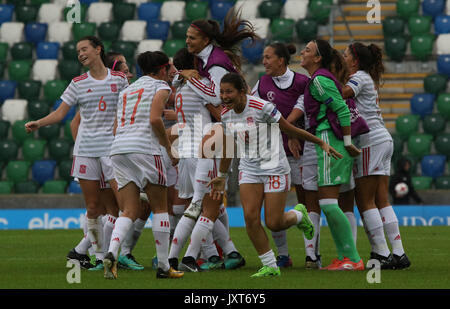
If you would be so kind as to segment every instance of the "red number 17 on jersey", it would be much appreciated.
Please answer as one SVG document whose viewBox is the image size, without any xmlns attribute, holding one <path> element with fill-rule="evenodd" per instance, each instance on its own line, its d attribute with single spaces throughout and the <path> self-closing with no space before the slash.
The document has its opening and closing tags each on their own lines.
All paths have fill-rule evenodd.
<svg viewBox="0 0 450 309">
<path fill-rule="evenodd" d="M 142 95 L 144 91 L 144 88 L 139 89 L 139 90 L 129 93 L 124 93 L 123 98 L 123 107 L 121 121 L 121 126 L 123 127 L 125 124 L 125 116 L 127 101 L 127 95 L 130 94 L 128 95 L 138 94 L 138 97 L 133 110 L 131 117 L 130 125 L 134 123 L 135 121 L 135 117 L 137 110 L 137 108 L 142 98 Z"/>
</svg>

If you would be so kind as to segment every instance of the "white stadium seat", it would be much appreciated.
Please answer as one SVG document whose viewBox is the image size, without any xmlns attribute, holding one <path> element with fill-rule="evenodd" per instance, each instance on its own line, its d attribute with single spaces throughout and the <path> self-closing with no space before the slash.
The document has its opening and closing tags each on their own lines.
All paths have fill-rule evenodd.
<svg viewBox="0 0 450 309">
<path fill-rule="evenodd" d="M 266 39 L 268 35 L 270 23 L 270 19 L 268 18 L 257 18 L 253 19 L 248 20 L 253 24 L 256 34 L 262 38 L 262 39 Z"/>
<path fill-rule="evenodd" d="M 4 101 L 4 102 L 1 109 L 2 111 L 2 119 L 6 121 L 8 121 L 12 124 L 17 121 L 19 120 L 23 120 L 27 118 L 27 104 L 28 104 L 27 100 L 19 99 L 8 99 Z"/>
<path fill-rule="evenodd" d="M 292 19 L 295 21 L 305 18 L 307 14 L 309 0 L 287 0 L 284 5 L 283 7 L 282 14 L 283 17 L 288 19 Z"/>
<path fill-rule="evenodd" d="M 129 21 L 125 21 L 122 27 L 121 32 L 121 36 L 122 40 L 127 41 L 131 41 L 138 42 L 144 39 L 145 39 L 146 33 L 146 21 L 132 20 L 127 20 Z"/>
<path fill-rule="evenodd" d="M 161 7 L 160 14 L 160 19 L 164 21 L 169 21 L 171 24 L 176 21 L 180 21 L 184 19 L 185 13 L 185 7 L 186 3 L 183 1 L 164 1 Z"/>
<path fill-rule="evenodd" d="M 8 43 L 10 47 L 15 43 L 16 43 L 20 42 L 24 40 L 24 23 L 18 22 L 4 22 L 0 27 L 0 41 L 2 42 L 6 42 Z"/>
<path fill-rule="evenodd" d="M 241 9 L 241 17 L 244 19 L 253 19 L 257 17 L 258 15 L 258 8 L 262 1 L 263 0 L 250 0 L 252 1 L 244 0 L 238 0 L 235 4 L 235 8 L 237 9 Z"/>
<path fill-rule="evenodd" d="M 32 70 L 32 79 L 41 81 L 43 85 L 44 84 L 48 81 L 57 79 L 56 78 L 56 74 L 57 70 L 58 60 L 36 60 L 33 65 Z"/>
<path fill-rule="evenodd" d="M 55 23 L 50 23 L 48 26 L 48 41 L 53 42 L 57 42 L 61 44 L 61 45 L 66 42 L 71 40 L 72 34 L 72 23 L 66 22 L 53 22 Z"/>
<path fill-rule="evenodd" d="M 112 21 L 113 17 L 113 13 L 112 12 L 113 8 L 113 4 L 109 2 L 93 2 L 89 7 L 87 12 L 87 16 L 88 22 L 92 22 L 97 24 L 97 26 L 104 22 L 108 22 Z"/>
<path fill-rule="evenodd" d="M 136 54 L 140 54 L 147 51 L 162 51 L 163 41 L 161 40 L 151 39 L 153 40 L 144 40 L 140 41 L 136 50 Z"/>
<path fill-rule="evenodd" d="M 439 34 L 436 41 L 437 54 L 439 55 L 443 55 L 450 54 L 450 34 Z"/>
<path fill-rule="evenodd" d="M 52 3 L 44 3 L 40 6 L 38 14 L 38 21 L 42 23 L 48 23 L 57 22 L 62 20 L 63 13 L 63 9 L 60 5 Z"/>
</svg>

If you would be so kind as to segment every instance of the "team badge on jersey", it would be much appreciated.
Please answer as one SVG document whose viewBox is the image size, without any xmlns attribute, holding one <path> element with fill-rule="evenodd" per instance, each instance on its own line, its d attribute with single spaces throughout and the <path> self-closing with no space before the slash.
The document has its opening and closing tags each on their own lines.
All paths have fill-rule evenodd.
<svg viewBox="0 0 450 309">
<path fill-rule="evenodd" d="M 254 124 L 254 120 L 253 117 L 248 117 L 247 120 L 247 124 L 249 125 L 253 125 Z"/>
<path fill-rule="evenodd" d="M 79 173 L 84 174 L 86 173 L 86 165 L 80 165 Z"/>
<path fill-rule="evenodd" d="M 111 87 L 111 91 L 113 92 L 117 92 L 117 85 L 115 84 L 111 84 L 110 87 Z"/>
<path fill-rule="evenodd" d="M 268 91 L 267 93 L 267 97 L 269 101 L 273 102 L 273 101 L 275 98 L 275 92 L 271 91 Z"/>
<path fill-rule="evenodd" d="M 272 118 L 276 116 L 274 115 L 276 115 L 278 111 L 276 107 L 275 107 L 271 113 L 270 115 Z"/>
</svg>

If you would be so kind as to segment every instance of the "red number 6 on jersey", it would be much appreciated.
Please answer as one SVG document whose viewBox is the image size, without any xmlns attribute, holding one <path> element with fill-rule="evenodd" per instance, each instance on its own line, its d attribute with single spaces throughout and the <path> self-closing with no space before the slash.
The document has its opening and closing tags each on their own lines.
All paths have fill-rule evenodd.
<svg viewBox="0 0 450 309">
<path fill-rule="evenodd" d="M 103 95 L 100 99 L 98 107 L 100 111 L 105 111 L 107 106 L 106 103 L 107 102 L 102 99 L 104 98 Z"/>
</svg>

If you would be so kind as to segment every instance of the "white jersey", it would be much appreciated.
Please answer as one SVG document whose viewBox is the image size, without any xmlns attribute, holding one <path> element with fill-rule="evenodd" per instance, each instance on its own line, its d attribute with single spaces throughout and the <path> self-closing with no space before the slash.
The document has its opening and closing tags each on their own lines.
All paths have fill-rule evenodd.
<svg viewBox="0 0 450 309">
<path fill-rule="evenodd" d="M 70 106 L 79 105 L 81 120 L 72 155 L 88 157 L 97 157 L 108 156 L 114 138 L 113 134 L 114 120 L 116 113 L 119 92 L 128 86 L 128 82 L 126 76 L 121 72 L 108 70 L 107 78 L 100 80 L 94 79 L 88 72 L 74 78 L 64 92 L 61 97 L 64 102 Z"/>
<path fill-rule="evenodd" d="M 171 91 L 171 89 L 165 81 L 155 79 L 148 76 L 143 76 L 132 84 L 120 94 L 117 110 L 117 126 L 116 133 L 113 144 L 111 148 L 111 155 L 130 153 L 139 153 L 153 155 L 160 155 L 161 153 L 159 141 L 150 124 L 150 115 L 151 105 L 154 97 L 157 92 L 163 90 Z"/>
<path fill-rule="evenodd" d="M 311 142 L 305 140 L 303 147 L 303 153 L 301 157 L 301 160 L 300 165 L 303 166 L 313 165 L 317 165 L 317 155 L 316 151 L 315 144 Z M 298 101 L 294 108 L 298 108 L 299 109 L 303 112 L 304 116 L 305 126 L 305 130 L 309 129 L 309 120 L 306 114 L 303 99 L 302 101 Z"/>
<path fill-rule="evenodd" d="M 267 101 L 257 98 L 253 96 L 247 95 L 246 107 L 242 112 L 238 114 L 234 111 L 224 107 L 222 111 L 222 119 L 226 135 L 234 135 L 237 146 L 237 152 L 240 159 L 239 170 L 251 175 L 284 175 L 290 173 L 290 167 L 284 149 L 279 127 L 270 125 L 278 122 L 281 117 L 281 113 L 276 109 L 275 105 Z M 262 131 L 263 127 L 268 130 Z M 265 131 L 269 134 L 264 135 Z"/>
<path fill-rule="evenodd" d="M 358 136 L 354 142 L 361 148 L 376 145 L 393 139 L 386 128 L 381 114 L 381 110 L 378 105 L 379 98 L 375 85 L 370 75 L 363 70 L 359 70 L 351 76 L 347 84 L 353 91 L 357 108 L 360 114 L 366 121 L 370 130 L 368 133 Z"/>
</svg>

